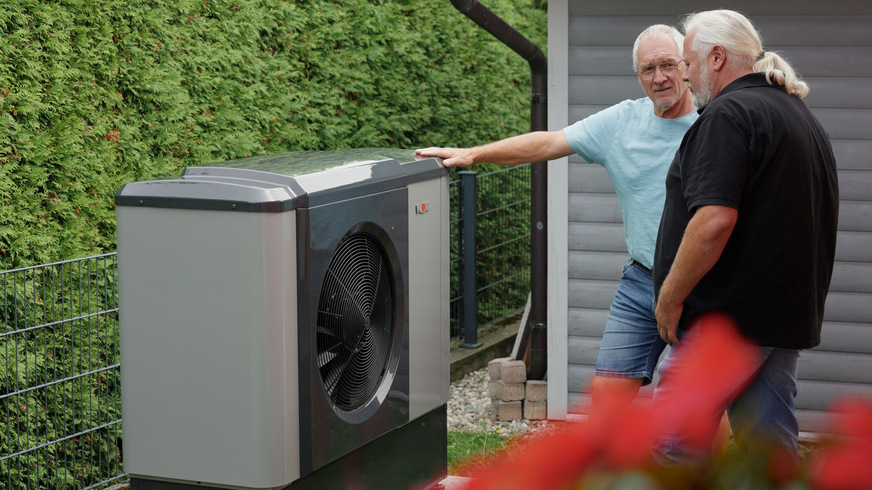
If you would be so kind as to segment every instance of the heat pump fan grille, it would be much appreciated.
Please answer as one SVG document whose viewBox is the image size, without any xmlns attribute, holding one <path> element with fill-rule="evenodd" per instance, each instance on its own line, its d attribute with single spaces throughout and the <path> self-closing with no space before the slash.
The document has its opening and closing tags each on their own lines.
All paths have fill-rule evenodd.
<svg viewBox="0 0 872 490">
<path fill-rule="evenodd" d="M 389 261 L 385 251 L 373 237 L 365 233 L 355 233 L 342 242 L 331 259 L 320 294 L 317 321 L 317 337 L 316 344 L 318 364 L 324 388 L 334 404 L 342 410 L 351 411 L 365 404 L 375 393 L 383 376 L 389 358 L 394 328 L 394 294 Z"/>
</svg>

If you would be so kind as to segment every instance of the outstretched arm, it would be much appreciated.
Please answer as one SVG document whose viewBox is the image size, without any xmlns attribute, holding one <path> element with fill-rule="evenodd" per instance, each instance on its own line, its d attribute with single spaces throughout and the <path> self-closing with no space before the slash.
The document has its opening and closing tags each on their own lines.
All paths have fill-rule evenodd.
<svg viewBox="0 0 872 490">
<path fill-rule="evenodd" d="M 562 130 L 549 132 L 543 131 L 527 133 L 483 145 L 470 148 L 443 148 L 433 147 L 416 150 L 416 154 L 423 156 L 434 156 L 444 158 L 443 164 L 448 167 L 455 166 L 465 167 L 475 163 L 493 163 L 501 165 L 507 165 L 550 160 L 567 156 L 573 152 Z"/>
</svg>

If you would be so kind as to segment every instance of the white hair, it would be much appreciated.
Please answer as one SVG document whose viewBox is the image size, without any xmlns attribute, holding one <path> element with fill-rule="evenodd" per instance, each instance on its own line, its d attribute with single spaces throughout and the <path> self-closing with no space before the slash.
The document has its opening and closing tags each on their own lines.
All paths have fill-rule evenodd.
<svg viewBox="0 0 872 490">
<path fill-rule="evenodd" d="M 698 54 L 700 58 L 705 58 L 715 45 L 720 45 L 732 55 L 728 61 L 731 67 L 737 69 L 750 69 L 764 74 L 768 83 L 785 86 L 787 92 L 802 98 L 808 94 L 809 90 L 808 84 L 801 80 L 790 64 L 777 53 L 764 51 L 760 34 L 751 22 L 743 15 L 735 11 L 722 9 L 690 14 L 683 20 L 685 34 L 695 31 L 695 37 L 691 49 Z"/>
<path fill-rule="evenodd" d="M 634 71 L 638 72 L 638 48 L 641 41 L 647 37 L 654 35 L 661 34 L 669 36 L 675 43 L 677 47 L 677 53 L 679 57 L 679 61 L 683 56 L 683 46 L 684 36 L 676 28 L 663 24 L 655 24 L 647 28 L 638 35 L 633 45 L 632 56 Z"/>
</svg>

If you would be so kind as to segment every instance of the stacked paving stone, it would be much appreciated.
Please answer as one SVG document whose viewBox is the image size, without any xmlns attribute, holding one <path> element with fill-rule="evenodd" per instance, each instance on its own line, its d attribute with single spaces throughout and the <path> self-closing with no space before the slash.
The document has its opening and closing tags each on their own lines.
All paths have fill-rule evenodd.
<svg viewBox="0 0 872 490">
<path fill-rule="evenodd" d="M 543 420 L 547 418 L 547 381 L 526 380 L 526 364 L 522 361 L 513 359 L 509 357 L 495 359 L 488 364 L 489 382 L 488 389 L 492 404 L 497 420 L 503 421 L 524 419 L 535 420 Z"/>
</svg>

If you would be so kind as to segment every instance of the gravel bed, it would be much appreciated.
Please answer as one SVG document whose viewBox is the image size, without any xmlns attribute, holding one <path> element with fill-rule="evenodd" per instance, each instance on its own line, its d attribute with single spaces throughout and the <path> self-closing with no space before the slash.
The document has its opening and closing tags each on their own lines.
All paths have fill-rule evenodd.
<svg viewBox="0 0 872 490">
<path fill-rule="evenodd" d="M 495 416 L 488 390 L 489 377 L 487 367 L 468 374 L 461 379 L 450 384 L 450 394 L 447 406 L 448 412 L 448 431 L 480 432 L 485 431 L 506 436 L 512 436 L 544 427 L 547 421 L 516 420 L 512 421 L 495 421 Z"/>
</svg>

